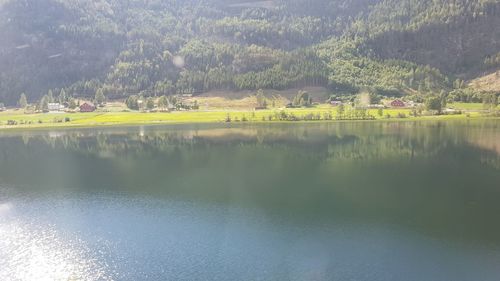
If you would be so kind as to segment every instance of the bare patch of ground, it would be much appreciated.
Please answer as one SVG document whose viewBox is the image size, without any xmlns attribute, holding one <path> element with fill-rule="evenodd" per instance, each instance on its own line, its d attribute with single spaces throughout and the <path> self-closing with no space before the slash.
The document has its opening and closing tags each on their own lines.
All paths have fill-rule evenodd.
<svg viewBox="0 0 500 281">
<path fill-rule="evenodd" d="M 299 90 L 303 90 L 308 92 L 317 102 L 323 102 L 329 97 L 330 91 L 323 87 L 306 87 L 299 89 L 277 90 L 263 90 L 265 96 L 269 98 L 276 96 L 281 96 L 290 100 L 297 94 Z M 241 99 L 246 97 L 255 95 L 257 91 L 245 90 L 241 91 L 219 90 L 214 90 L 201 94 L 196 97 L 223 97 L 229 99 Z"/>
<path fill-rule="evenodd" d="M 223 108 L 246 109 L 257 107 L 257 102 L 255 97 L 256 91 L 251 91 L 247 90 L 243 91 L 214 90 L 186 99 L 187 102 L 194 102 L 195 99 L 202 108 Z M 329 90 L 323 87 L 306 87 L 302 89 L 277 90 L 263 90 L 264 94 L 268 100 L 268 107 L 283 107 L 291 101 L 292 101 L 299 90 L 307 91 L 312 97 L 314 102 L 323 103 L 328 99 L 330 93 Z"/>
<path fill-rule="evenodd" d="M 500 91 L 500 70 L 499 70 L 495 72 L 475 79 L 470 82 L 470 86 L 482 91 Z"/>
</svg>

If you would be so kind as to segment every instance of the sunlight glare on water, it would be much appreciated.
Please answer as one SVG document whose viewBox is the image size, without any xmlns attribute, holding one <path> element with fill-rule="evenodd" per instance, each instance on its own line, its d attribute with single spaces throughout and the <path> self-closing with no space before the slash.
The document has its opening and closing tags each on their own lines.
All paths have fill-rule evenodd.
<svg viewBox="0 0 500 281">
<path fill-rule="evenodd" d="M 69 280 L 114 280 L 107 274 L 106 266 L 97 263 L 97 259 L 90 258 L 89 251 L 82 242 L 77 239 L 69 239 L 61 237 L 57 231 L 50 225 L 39 225 L 34 222 L 23 221 L 18 218 L 14 219 L 10 217 L 10 213 L 15 212 L 15 206 L 8 202 L 0 204 L 0 280 L 36 280 L 40 281 Z"/>
</svg>

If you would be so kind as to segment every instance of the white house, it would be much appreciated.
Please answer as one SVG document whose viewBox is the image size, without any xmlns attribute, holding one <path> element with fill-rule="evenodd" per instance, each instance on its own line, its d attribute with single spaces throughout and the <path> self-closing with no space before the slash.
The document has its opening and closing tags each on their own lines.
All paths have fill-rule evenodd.
<svg viewBox="0 0 500 281">
<path fill-rule="evenodd" d="M 55 112 L 60 111 L 64 111 L 64 106 L 59 103 L 48 103 L 48 110 L 51 111 Z"/>
</svg>

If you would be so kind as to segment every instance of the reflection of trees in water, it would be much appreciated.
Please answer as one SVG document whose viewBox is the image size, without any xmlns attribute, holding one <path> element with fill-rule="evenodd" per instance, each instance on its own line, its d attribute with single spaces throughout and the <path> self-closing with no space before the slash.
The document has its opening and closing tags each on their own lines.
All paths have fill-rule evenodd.
<svg viewBox="0 0 500 281">
<path fill-rule="evenodd" d="M 496 146 L 495 140 L 500 140 L 500 134 L 496 128 L 496 124 L 479 124 L 470 126 L 439 123 L 364 123 L 321 124 L 310 126 L 261 126 L 230 128 L 219 128 L 184 130 L 169 130 L 153 129 L 146 131 L 129 129 L 124 131 L 111 132 L 93 131 L 71 131 L 64 133 L 52 133 L 35 136 L 24 134 L 19 137 L 4 138 L 0 146 L 4 147 L 3 151 L 9 151 L 8 156 L 15 150 L 18 157 L 31 157 L 31 153 L 42 153 L 69 152 L 81 155 L 109 158 L 151 155 L 157 154 L 167 156 L 171 153 L 182 151 L 193 153 L 208 153 L 212 150 L 256 148 L 274 154 L 278 153 L 295 154 L 301 157 L 313 157 L 318 160 L 338 161 L 343 160 L 371 160 L 428 158 L 440 155 L 446 157 L 455 157 L 458 162 L 459 155 L 467 155 L 467 161 L 476 161 L 499 168 L 499 153 L 495 150 Z"/>
</svg>

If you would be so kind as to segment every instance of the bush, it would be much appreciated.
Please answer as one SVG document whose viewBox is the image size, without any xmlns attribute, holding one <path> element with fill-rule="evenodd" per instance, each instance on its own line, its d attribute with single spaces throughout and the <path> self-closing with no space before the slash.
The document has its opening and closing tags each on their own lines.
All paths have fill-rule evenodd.
<svg viewBox="0 0 500 281">
<path fill-rule="evenodd" d="M 292 113 L 291 112 L 288 118 L 289 121 L 299 121 L 299 118 Z"/>
<path fill-rule="evenodd" d="M 314 120 L 314 114 L 310 113 L 303 116 L 303 118 L 304 120 L 309 121 Z"/>
<path fill-rule="evenodd" d="M 276 116 L 274 117 L 278 120 L 283 121 L 290 121 L 291 115 L 289 114 L 285 111 L 281 111 L 281 112 L 278 113 L 280 114 L 275 114 Z"/>
<path fill-rule="evenodd" d="M 493 117 L 500 117 L 500 111 L 496 110 L 498 111 L 489 112 L 491 113 L 486 114 L 486 116 Z"/>
</svg>

